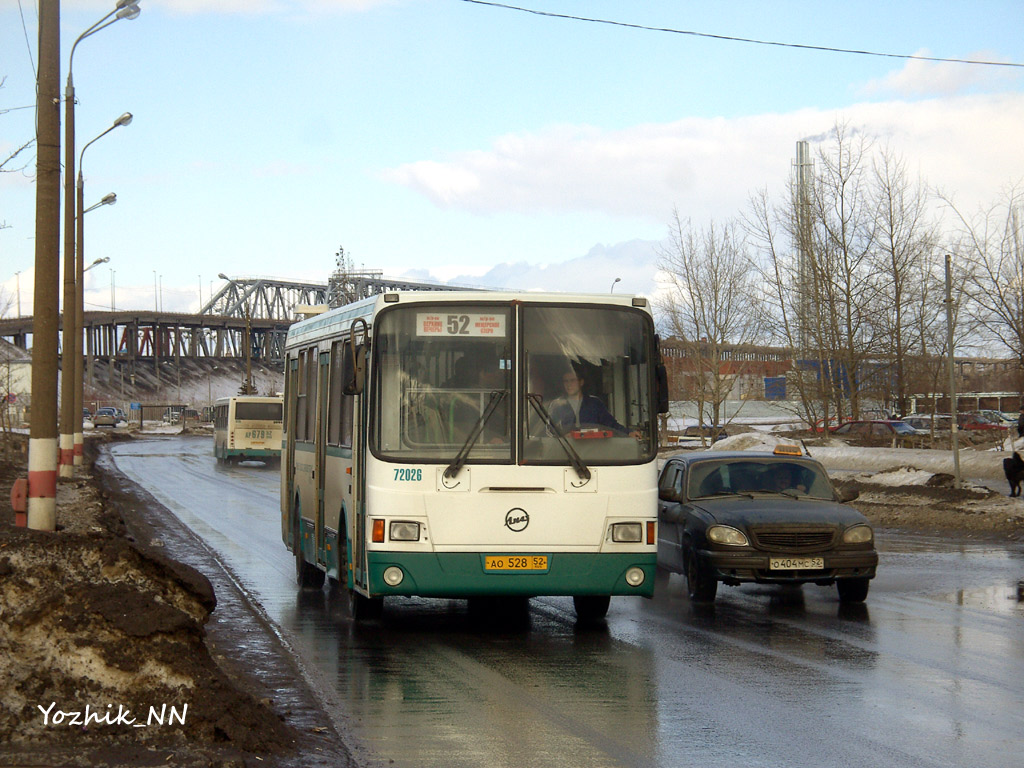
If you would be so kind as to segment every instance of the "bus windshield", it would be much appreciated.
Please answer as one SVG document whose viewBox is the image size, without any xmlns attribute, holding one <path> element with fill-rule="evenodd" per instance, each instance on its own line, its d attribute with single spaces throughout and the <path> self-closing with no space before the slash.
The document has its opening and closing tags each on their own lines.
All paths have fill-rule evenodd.
<svg viewBox="0 0 1024 768">
<path fill-rule="evenodd" d="M 524 306 L 522 324 L 524 357 L 523 462 L 570 464 L 573 451 L 586 463 L 630 463 L 650 460 L 656 448 L 652 410 L 650 353 L 652 338 L 646 314 L 624 307 Z"/>
<path fill-rule="evenodd" d="M 380 316 L 374 348 L 376 364 L 378 415 L 374 435 L 375 449 L 383 456 L 430 461 L 450 461 L 465 448 L 465 460 L 509 462 L 512 455 L 510 408 L 512 384 L 512 325 L 510 307 L 481 305 L 416 305 L 396 308 Z"/>
<path fill-rule="evenodd" d="M 651 394 L 651 325 L 648 315 L 632 308 L 582 305 L 522 304 L 517 305 L 478 303 L 399 306 L 381 313 L 375 329 L 374 366 L 375 425 L 371 425 L 373 448 L 380 457 L 406 461 L 547 464 L 566 465 L 638 463 L 652 459 L 655 449 Z"/>
</svg>

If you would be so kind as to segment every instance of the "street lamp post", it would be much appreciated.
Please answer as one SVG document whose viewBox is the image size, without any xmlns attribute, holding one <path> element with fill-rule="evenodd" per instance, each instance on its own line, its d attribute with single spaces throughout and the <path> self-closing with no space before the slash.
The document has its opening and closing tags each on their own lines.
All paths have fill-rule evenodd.
<svg viewBox="0 0 1024 768">
<path fill-rule="evenodd" d="M 82 172 L 85 152 L 94 143 L 118 127 L 129 125 L 134 117 L 129 111 L 121 115 L 106 129 L 84 145 L 78 157 L 78 173 L 75 204 L 76 236 L 72 238 L 72 245 L 77 241 L 77 279 L 72 287 L 76 295 L 74 315 L 74 332 L 71 338 L 70 349 L 66 344 L 65 353 L 71 351 L 73 363 L 65 368 L 71 374 L 70 415 L 69 423 L 73 425 L 71 437 L 71 455 L 69 464 L 65 469 L 63 446 L 62 451 L 61 476 L 72 476 L 74 465 L 81 465 L 83 460 L 84 432 L 83 428 L 84 374 L 83 354 L 84 350 L 84 234 L 84 176 Z M 116 194 L 110 193 L 89 209 L 116 203 Z M 62 386 L 62 407 L 64 403 L 64 390 Z M 65 435 L 62 431 L 61 440 L 65 441 Z"/>
<path fill-rule="evenodd" d="M 616 277 L 613 281 L 610 290 L 611 294 L 614 290 L 615 285 L 619 282 L 621 282 L 621 277 Z"/>
<path fill-rule="evenodd" d="M 81 280 L 82 264 L 78 263 L 76 275 L 75 254 L 75 188 L 73 184 L 75 165 L 75 97 L 73 81 L 73 57 L 78 44 L 84 39 L 122 19 L 135 19 L 139 16 L 138 0 L 116 0 L 115 8 L 90 27 L 75 40 L 70 51 L 65 97 L 65 169 L 64 257 L 63 343 L 64 373 L 61 386 L 61 427 L 59 439 L 59 476 L 72 477 L 73 470 L 74 454 L 76 427 L 81 431 L 81 409 L 75 414 L 75 366 L 73 355 L 78 348 L 76 320 L 78 316 L 75 304 L 79 294 L 75 286 L 76 277 Z"/>
</svg>

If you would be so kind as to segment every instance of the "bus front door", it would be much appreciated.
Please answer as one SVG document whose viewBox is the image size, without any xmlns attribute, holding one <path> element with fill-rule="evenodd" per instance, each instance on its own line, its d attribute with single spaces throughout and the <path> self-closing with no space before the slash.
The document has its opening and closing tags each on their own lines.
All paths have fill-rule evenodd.
<svg viewBox="0 0 1024 768">
<path fill-rule="evenodd" d="M 328 419 L 330 355 L 322 352 L 319 356 L 317 391 L 317 420 L 315 445 L 316 499 L 315 532 L 316 562 L 326 567 L 328 565 L 324 519 L 325 512 L 326 478 L 326 451 Z"/>
</svg>

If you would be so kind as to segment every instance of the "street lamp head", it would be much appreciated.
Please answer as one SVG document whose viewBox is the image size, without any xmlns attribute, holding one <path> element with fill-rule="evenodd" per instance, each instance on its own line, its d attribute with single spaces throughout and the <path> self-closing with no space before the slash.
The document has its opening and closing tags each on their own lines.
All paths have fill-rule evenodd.
<svg viewBox="0 0 1024 768">
<path fill-rule="evenodd" d="M 129 125 L 132 122 L 133 116 L 130 112 L 124 112 L 120 117 L 116 119 L 114 123 L 114 127 L 117 127 Z"/>
<path fill-rule="evenodd" d="M 109 193 L 102 198 L 101 197 L 100 204 L 103 205 L 114 205 L 117 201 L 117 197 L 115 193 Z"/>
<path fill-rule="evenodd" d="M 230 282 L 232 282 L 230 278 L 229 278 L 223 273 L 219 273 L 217 278 Z"/>
<path fill-rule="evenodd" d="M 133 20 L 138 17 L 141 11 L 135 4 L 130 6 L 127 6 L 118 11 L 117 10 L 116 19 L 122 19 Z"/>
</svg>

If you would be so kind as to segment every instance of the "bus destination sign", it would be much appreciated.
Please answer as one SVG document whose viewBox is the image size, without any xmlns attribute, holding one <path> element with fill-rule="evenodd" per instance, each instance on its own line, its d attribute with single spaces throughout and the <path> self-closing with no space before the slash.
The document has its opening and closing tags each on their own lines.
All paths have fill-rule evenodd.
<svg viewBox="0 0 1024 768">
<path fill-rule="evenodd" d="M 458 336 L 504 338 L 506 334 L 504 314 L 478 313 L 437 313 L 417 313 L 416 331 L 418 336 Z"/>
</svg>

